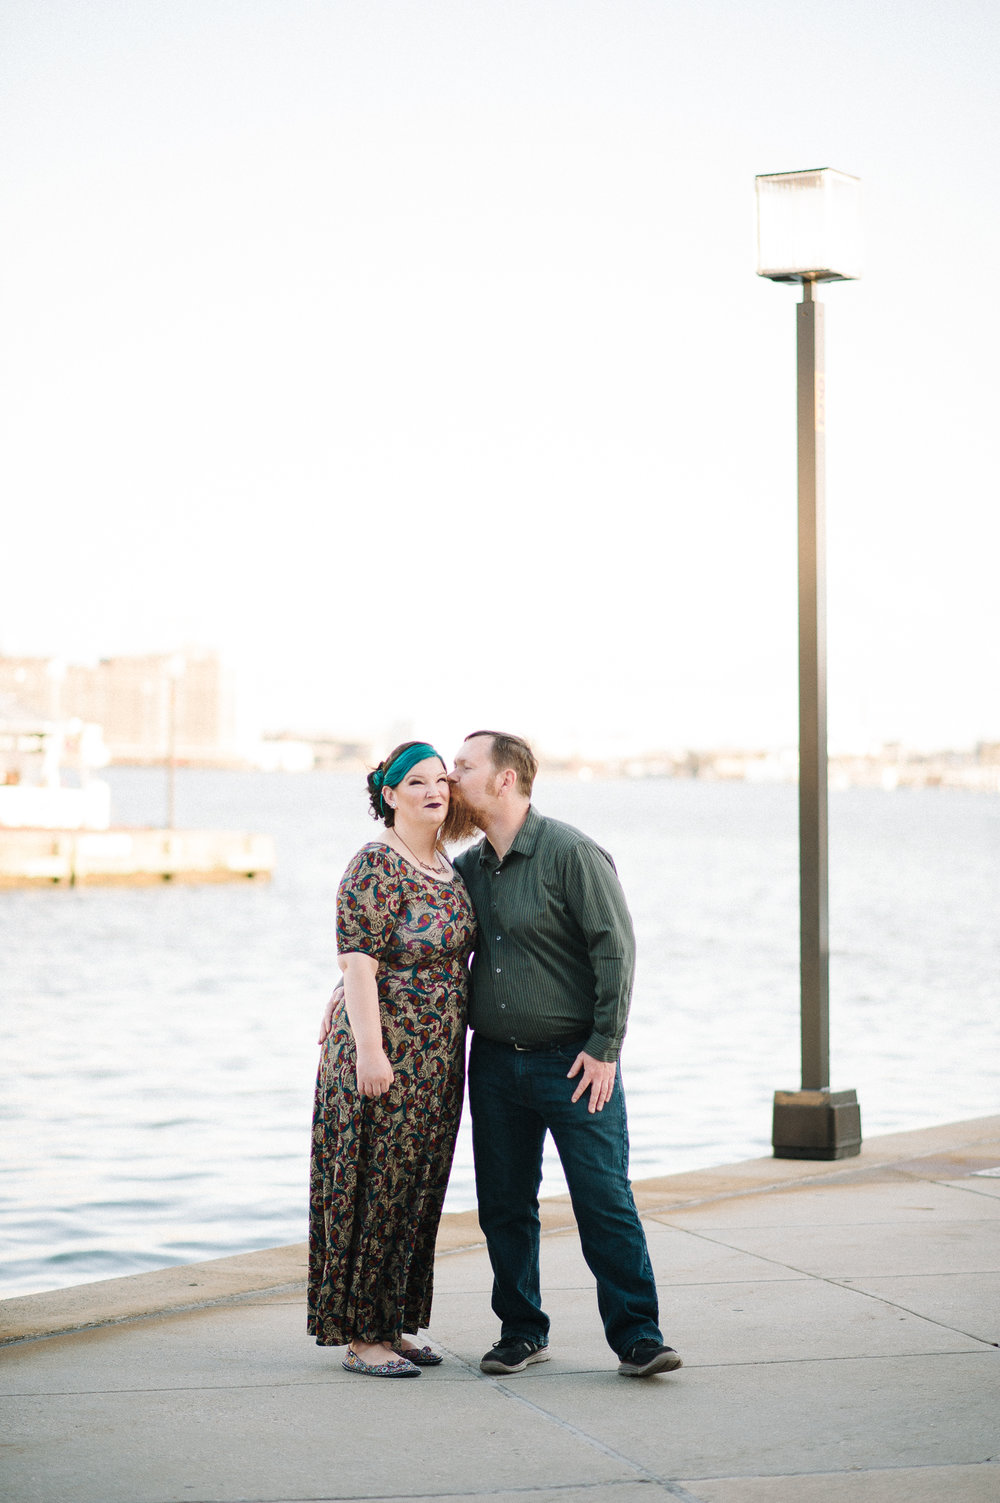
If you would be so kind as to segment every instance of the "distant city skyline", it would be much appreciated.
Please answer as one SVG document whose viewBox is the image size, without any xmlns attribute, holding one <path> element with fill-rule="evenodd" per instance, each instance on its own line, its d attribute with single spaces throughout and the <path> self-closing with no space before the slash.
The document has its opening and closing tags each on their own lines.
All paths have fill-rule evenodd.
<svg viewBox="0 0 1000 1503">
<path fill-rule="evenodd" d="M 131 763 L 163 760 L 172 741 L 179 760 L 197 765 L 237 765 L 247 762 L 296 770 L 306 764 L 295 748 L 325 748 L 322 763 L 336 750 L 336 761 L 377 761 L 393 744 L 420 733 L 420 727 L 407 721 L 349 729 L 344 724 L 299 722 L 267 723 L 256 714 L 238 675 L 216 650 L 189 643 L 175 651 L 136 655 L 106 654 L 84 663 L 59 656 L 0 654 L 0 722 L 34 716 L 45 722 L 76 721 L 99 729 L 113 761 Z M 794 742 L 641 742 L 635 735 L 591 737 L 532 736 L 536 749 L 550 767 L 591 765 L 628 773 L 644 763 L 646 773 L 689 764 L 692 772 L 703 755 L 706 767 L 726 768 L 728 759 L 746 759 L 769 780 L 785 780 L 797 772 Z M 901 751 L 920 759 L 968 752 L 992 767 L 997 764 L 1000 740 L 979 739 L 971 748 L 950 747 L 942 743 L 930 749 L 890 738 L 881 742 L 834 745 L 830 752 L 841 761 L 852 758 L 894 766 Z M 472 727 L 455 723 L 436 739 L 446 757 Z M 288 745 L 288 759 L 273 755 L 280 744 Z"/>
<path fill-rule="evenodd" d="M 0 18 L 1 185 L 6 207 L 0 467 L 5 502 L 0 652 L 69 659 L 217 647 L 238 672 L 260 724 L 385 738 L 413 732 L 454 744 L 471 727 L 510 726 L 553 750 L 601 755 L 657 746 L 788 746 L 796 741 L 794 292 L 754 277 L 754 174 L 830 164 L 863 180 L 867 245 L 863 280 L 828 288 L 829 735 L 834 751 L 896 741 L 929 749 L 1000 740 L 1000 525 L 993 437 L 1000 400 L 992 302 L 979 283 L 1000 258 L 997 85 L 1000 10 L 987 0 L 877 8 L 857 0 L 807 7 L 725 0 L 346 0 L 321 8 L 268 0 L 128 7 L 109 0 L 43 6 L 10 0 Z"/>
</svg>

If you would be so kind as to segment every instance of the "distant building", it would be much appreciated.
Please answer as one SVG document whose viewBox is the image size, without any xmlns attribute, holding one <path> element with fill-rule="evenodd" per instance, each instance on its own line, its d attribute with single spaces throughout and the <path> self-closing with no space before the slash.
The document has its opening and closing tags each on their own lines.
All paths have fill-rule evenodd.
<svg viewBox="0 0 1000 1503">
<path fill-rule="evenodd" d="M 301 772 L 311 772 L 316 766 L 315 750 L 308 741 L 282 734 L 274 736 L 264 736 L 247 748 L 247 759 L 253 768 L 260 771 Z"/>
<path fill-rule="evenodd" d="M 0 657 L 0 700 L 16 703 L 19 711 L 44 720 L 53 721 L 62 718 L 61 703 L 61 686 L 65 668 L 57 658 Z"/>
<path fill-rule="evenodd" d="M 67 665 L 57 659 L 0 657 L 0 693 L 13 694 L 20 705 L 47 721 L 74 719 L 101 726 L 112 762 L 148 763 L 162 761 L 172 753 L 179 763 L 226 765 L 238 760 L 234 678 L 214 652 L 195 650 L 181 653 L 110 657 L 92 665 Z"/>
</svg>

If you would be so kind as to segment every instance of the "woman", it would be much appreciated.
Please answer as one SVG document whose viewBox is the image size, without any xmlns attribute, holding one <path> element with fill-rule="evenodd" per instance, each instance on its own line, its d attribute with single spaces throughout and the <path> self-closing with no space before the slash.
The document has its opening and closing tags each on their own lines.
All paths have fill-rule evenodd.
<svg viewBox="0 0 1000 1503">
<path fill-rule="evenodd" d="M 474 915 L 465 886 L 443 852 L 442 833 L 452 800 L 443 758 L 427 743 L 409 742 L 397 747 L 367 780 L 373 816 L 384 824 L 384 834 L 358 851 L 341 880 L 337 904 L 337 948 L 344 981 L 344 1006 L 326 1010 L 314 1115 L 311 1170 L 308 1329 L 320 1345 L 349 1345 L 342 1365 L 351 1373 L 386 1377 L 419 1376 L 420 1367 L 441 1362 L 429 1347 L 417 1348 L 411 1337 L 430 1320 L 435 1242 L 461 1112 L 469 957 L 474 937 Z"/>
</svg>

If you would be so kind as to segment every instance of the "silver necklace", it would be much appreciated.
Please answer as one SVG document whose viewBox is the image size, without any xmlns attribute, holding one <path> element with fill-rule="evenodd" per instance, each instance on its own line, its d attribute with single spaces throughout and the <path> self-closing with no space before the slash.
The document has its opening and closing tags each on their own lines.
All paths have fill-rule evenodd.
<svg viewBox="0 0 1000 1503">
<path fill-rule="evenodd" d="M 435 866 L 425 862 L 414 853 L 404 840 L 397 830 L 394 832 L 397 838 L 417 865 L 430 872 L 440 875 L 446 874 L 446 868 L 439 863 Z"/>
</svg>

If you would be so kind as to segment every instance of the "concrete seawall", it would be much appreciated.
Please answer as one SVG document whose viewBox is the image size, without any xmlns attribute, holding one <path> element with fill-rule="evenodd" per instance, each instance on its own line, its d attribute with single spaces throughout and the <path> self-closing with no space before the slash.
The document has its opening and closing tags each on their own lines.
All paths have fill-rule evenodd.
<svg viewBox="0 0 1000 1503">
<path fill-rule="evenodd" d="M 228 1300 L 305 1288 L 307 1247 L 304 1242 L 254 1252 L 0 1300 L 0 1345 L 156 1315 L 188 1311 Z M 861 1157 L 845 1161 L 815 1162 L 766 1158 L 634 1182 L 635 1201 L 643 1217 L 707 1203 L 803 1186 L 852 1181 L 858 1174 L 931 1156 L 945 1175 L 965 1165 L 965 1174 L 997 1165 L 997 1153 L 989 1144 L 1000 1135 L 1000 1116 L 873 1138 L 864 1144 Z M 437 1243 L 438 1259 L 484 1246 L 475 1210 L 443 1216 Z M 543 1199 L 540 1206 L 543 1236 L 576 1229 L 568 1195 Z M 972 1150 L 981 1139 L 984 1145 L 981 1155 Z"/>
<path fill-rule="evenodd" d="M 544 1202 L 541 1253 L 543 1299 L 552 1320 L 550 1360 L 503 1378 L 483 1374 L 478 1360 L 499 1332 L 489 1309 L 492 1274 L 473 1213 L 446 1217 L 441 1232 L 430 1338 L 444 1360 L 407 1383 L 374 1381 L 343 1371 L 341 1350 L 317 1347 L 305 1334 L 303 1244 L 0 1302 L 0 1497 L 14 1503 L 406 1503 L 436 1498 L 461 1503 L 800 1503 L 996 1503 L 1000 1492 L 1000 1116 L 873 1139 L 856 1159 L 817 1164 L 768 1158 L 636 1184 L 667 1339 L 685 1358 L 682 1370 L 644 1380 L 620 1377 L 599 1321 L 594 1288 L 564 1199 Z"/>
</svg>

